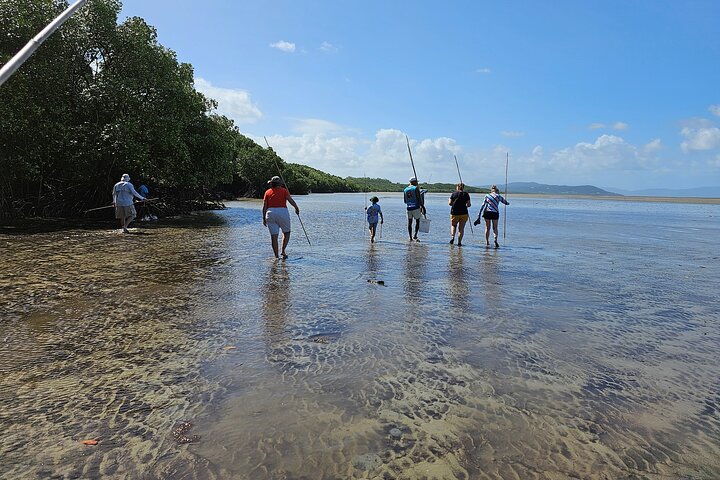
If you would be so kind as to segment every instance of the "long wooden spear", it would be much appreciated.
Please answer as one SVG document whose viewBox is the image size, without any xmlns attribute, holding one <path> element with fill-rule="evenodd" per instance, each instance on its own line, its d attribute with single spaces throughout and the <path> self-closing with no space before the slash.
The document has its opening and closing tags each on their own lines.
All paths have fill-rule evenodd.
<svg viewBox="0 0 720 480">
<path fill-rule="evenodd" d="M 456 155 L 454 155 L 454 158 L 457 170 L 459 176 L 460 182 L 464 187 L 464 183 L 462 179 L 460 171 L 459 166 Z M 468 221 L 468 224 L 469 223 L 472 235 L 474 235 L 473 225 L 471 221 Z"/>
<path fill-rule="evenodd" d="M 507 200 L 508 192 L 508 172 L 509 156 L 509 152 L 506 152 L 506 167 L 505 171 L 506 175 L 505 193 L 505 197 Z M 504 218 L 503 229 L 503 245 L 505 245 L 506 234 L 507 214 L 507 203 L 504 206 L 504 215 L 503 220 Z"/>
<path fill-rule="evenodd" d="M 273 159 L 277 169 L 280 177 L 283 183 L 288 190 L 289 191 L 287 184 L 284 179 L 278 161 L 273 154 Z M 303 223 L 299 213 L 296 210 L 296 215 L 297 215 L 303 231 L 306 237 L 306 239 L 309 245 L 312 246 L 310 240 Z M 263 137 L 268 148 L 271 149 L 266 137 L 264 135 Z"/>
<path fill-rule="evenodd" d="M 424 204 L 424 200 L 422 198 L 422 194 L 420 191 L 420 183 L 418 179 L 415 167 L 411 150 L 408 137 L 406 134 L 406 141 L 410 159 L 413 171 L 414 178 L 415 178 L 418 184 L 418 197 L 420 200 L 422 206 L 422 210 L 425 210 Z M 423 216 L 427 218 L 425 213 Z"/>
<path fill-rule="evenodd" d="M 111 204 L 110 205 L 89 209 L 84 211 L 84 213 L 110 208 L 115 207 L 113 206 L 115 205 Z M 154 198 L 150 199 L 146 199 L 142 201 L 137 202 L 133 202 L 136 204 L 140 203 L 154 201 L 159 199 L 157 198 Z"/>
</svg>

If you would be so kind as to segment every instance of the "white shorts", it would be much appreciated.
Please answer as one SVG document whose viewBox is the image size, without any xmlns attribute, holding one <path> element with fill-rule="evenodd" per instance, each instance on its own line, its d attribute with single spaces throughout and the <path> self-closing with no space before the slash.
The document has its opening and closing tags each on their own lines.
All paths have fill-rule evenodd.
<svg viewBox="0 0 720 480">
<path fill-rule="evenodd" d="M 278 235 L 280 229 L 284 233 L 290 233 L 291 229 L 291 224 L 289 212 L 287 208 L 268 208 L 266 212 L 266 223 L 271 235 Z"/>
<path fill-rule="evenodd" d="M 421 212 L 421 208 L 416 208 L 418 209 L 409 210 L 407 211 L 407 215 L 409 220 L 420 220 L 422 215 Z"/>
</svg>

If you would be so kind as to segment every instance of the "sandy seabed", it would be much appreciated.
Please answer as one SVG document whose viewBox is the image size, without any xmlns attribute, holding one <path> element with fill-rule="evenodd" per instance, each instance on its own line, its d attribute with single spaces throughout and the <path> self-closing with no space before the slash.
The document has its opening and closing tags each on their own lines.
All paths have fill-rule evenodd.
<svg viewBox="0 0 720 480">
<path fill-rule="evenodd" d="M 370 245 L 365 233 L 362 195 L 319 195 L 299 199 L 312 248 L 294 230 L 289 261 L 273 261 L 256 202 L 231 203 L 230 209 L 136 228 L 133 235 L 78 229 L 30 235 L 1 235 L 0 320 L 0 478 L 253 479 L 720 479 L 720 367 L 716 360 L 720 345 L 718 222 L 716 205 L 618 203 L 595 199 L 515 198 L 508 209 L 509 235 L 500 249 L 485 249 L 479 230 L 466 236 L 464 248 L 447 245 L 446 196 L 428 197 L 433 229 L 419 244 L 405 242 L 404 213 L 395 196 L 380 196 L 386 220 L 381 243 Z"/>
</svg>

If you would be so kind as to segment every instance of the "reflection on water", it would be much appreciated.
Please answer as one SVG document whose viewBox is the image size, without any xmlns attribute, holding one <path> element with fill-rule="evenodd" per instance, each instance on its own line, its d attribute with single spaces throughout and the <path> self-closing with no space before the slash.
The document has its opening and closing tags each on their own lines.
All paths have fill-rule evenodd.
<svg viewBox="0 0 720 480">
<path fill-rule="evenodd" d="M 597 201 L 522 199 L 514 201 L 507 247 L 485 250 L 483 237 L 466 236 L 463 248 L 448 246 L 440 224 L 418 244 L 406 242 L 404 207 L 399 196 L 382 196 L 386 223 L 380 243 L 368 244 L 360 195 L 302 197 L 304 221 L 317 246 L 309 247 L 296 238 L 287 261 L 274 261 L 254 202 L 237 202 L 228 211 L 196 215 L 143 229 L 144 236 L 78 229 L 54 233 L 0 236 L 0 310 L 0 478 L 189 478 L 286 479 L 385 478 L 392 479 L 717 478 L 720 467 L 720 369 L 717 365 L 720 270 L 715 244 L 719 231 L 717 206 L 631 204 Z M 665 222 L 684 223 L 694 232 L 679 249 Z M 178 444 L 171 431 L 181 422 L 190 422 L 197 442 Z M 429 196 L 428 207 L 432 218 L 446 218 L 446 196 Z"/>
</svg>

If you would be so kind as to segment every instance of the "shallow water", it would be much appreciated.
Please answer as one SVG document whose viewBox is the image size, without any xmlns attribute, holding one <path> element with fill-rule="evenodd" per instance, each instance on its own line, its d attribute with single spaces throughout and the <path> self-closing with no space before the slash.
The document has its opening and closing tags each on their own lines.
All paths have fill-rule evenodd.
<svg viewBox="0 0 720 480">
<path fill-rule="evenodd" d="M 720 478 L 720 307 L 716 297 L 720 287 L 720 206 L 522 198 L 508 206 L 508 232 L 501 249 L 485 249 L 478 226 L 462 248 L 448 245 L 447 199 L 443 194 L 428 196 L 432 230 L 419 244 L 407 243 L 403 208 L 399 195 L 381 195 L 385 219 L 382 241 L 371 246 L 365 231 L 362 194 L 298 197 L 313 247 L 309 247 L 295 218 L 288 261 L 273 260 L 257 202 L 232 202 L 229 209 L 139 227 L 133 235 L 79 229 L 30 235 L 0 235 L 0 478 L 128 478 L 337 479 L 341 478 L 528 479 L 598 478 L 709 479 Z M 183 435 L 172 435 L 181 421 L 193 424 Z M 79 443 L 97 438 L 95 447 Z"/>
</svg>

